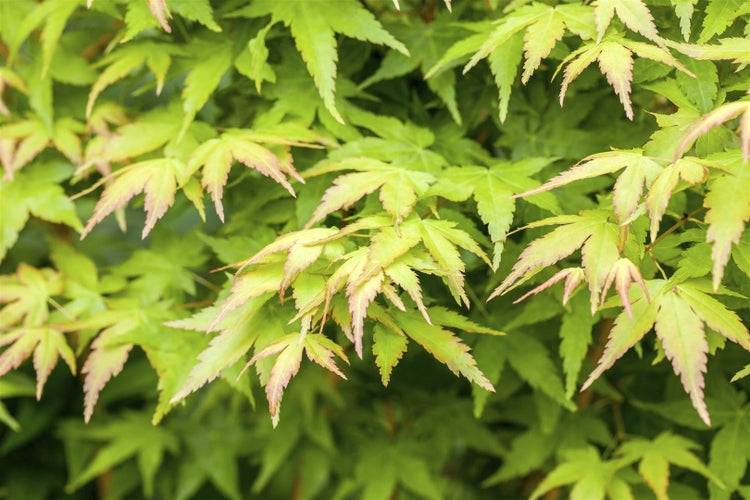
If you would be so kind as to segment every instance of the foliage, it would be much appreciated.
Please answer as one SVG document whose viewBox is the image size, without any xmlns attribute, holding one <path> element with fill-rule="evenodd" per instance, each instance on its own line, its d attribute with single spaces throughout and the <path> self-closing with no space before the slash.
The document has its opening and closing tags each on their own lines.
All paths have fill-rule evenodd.
<svg viewBox="0 0 750 500">
<path fill-rule="evenodd" d="M 750 497 L 750 333 L 750 68 L 750 2 L 743 0 L 545 0 L 385 1 L 5 0 L 0 5 L 0 159 L 4 172 L 0 185 L 0 495 L 12 498 L 463 498 L 729 498 Z M 269 410 L 254 407 L 265 394 Z"/>
</svg>

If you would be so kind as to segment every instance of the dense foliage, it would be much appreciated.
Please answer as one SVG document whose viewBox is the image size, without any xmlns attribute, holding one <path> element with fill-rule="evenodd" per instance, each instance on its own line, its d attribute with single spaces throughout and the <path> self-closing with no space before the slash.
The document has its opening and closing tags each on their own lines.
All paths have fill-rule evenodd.
<svg viewBox="0 0 750 500">
<path fill-rule="evenodd" d="M 750 498 L 750 229 L 750 3 L 746 0 L 289 0 L 1 0 L 0 10 L 0 159 L 5 170 L 0 186 L 0 497 L 15 498 L 407 498 Z"/>
</svg>

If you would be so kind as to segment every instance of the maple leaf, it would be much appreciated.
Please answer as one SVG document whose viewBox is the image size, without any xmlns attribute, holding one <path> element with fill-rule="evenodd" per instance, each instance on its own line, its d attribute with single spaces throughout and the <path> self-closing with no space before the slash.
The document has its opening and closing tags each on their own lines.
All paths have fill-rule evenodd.
<svg viewBox="0 0 750 500">
<path fill-rule="evenodd" d="M 613 205 L 615 215 L 620 224 L 625 224 L 637 211 L 644 186 L 649 187 L 657 176 L 662 172 L 663 167 L 658 160 L 644 155 L 641 149 L 599 153 L 586 157 L 571 168 L 548 181 L 540 187 L 515 195 L 514 197 L 524 197 L 557 188 L 578 180 L 588 179 L 616 172 L 625 168 L 624 172 L 619 176 L 614 186 Z"/>
<path fill-rule="evenodd" d="M 574 33 L 584 39 L 591 39 L 594 34 L 590 27 L 593 23 L 593 8 L 589 6 L 569 4 L 550 6 L 534 2 L 532 5 L 525 5 L 511 12 L 492 24 L 483 24 L 476 35 L 457 41 L 427 73 L 425 78 L 436 76 L 457 59 L 474 52 L 468 63 L 464 66 L 463 73 L 465 74 L 482 59 L 487 58 L 493 75 L 499 90 L 499 114 L 501 121 L 505 120 L 512 85 L 517 73 L 517 68 L 523 55 L 525 60 L 521 82 L 526 83 L 538 68 L 543 58 L 547 57 L 567 30 Z"/>
<path fill-rule="evenodd" d="M 586 43 L 566 56 L 557 68 L 555 75 L 565 66 L 560 93 L 560 105 L 562 106 L 569 85 L 594 61 L 598 61 L 601 70 L 619 98 L 630 121 L 634 118 L 630 97 L 633 63 L 632 54 L 676 68 L 688 75 L 694 77 L 695 75 L 666 50 L 662 47 L 628 39 L 620 35 L 608 35 L 604 40 Z"/>
<path fill-rule="evenodd" d="M 91 139 L 86 146 L 83 165 L 76 171 L 77 175 L 83 177 L 93 165 L 104 177 L 112 173 L 110 163 L 130 164 L 133 159 L 156 150 L 173 140 L 178 133 L 182 114 L 178 105 L 172 105 L 166 108 L 159 108 L 141 115 L 135 121 L 129 122 L 117 106 L 108 103 L 97 107 L 97 112 L 92 114 L 89 120 L 89 129 L 107 131 Z M 113 133 L 107 129 L 107 123 L 122 124 Z"/>
<path fill-rule="evenodd" d="M 721 35 L 733 22 L 737 18 L 744 15 L 750 14 L 750 6 L 742 0 L 729 0 L 723 1 L 711 0 L 705 8 L 705 16 L 703 20 L 701 33 L 698 38 L 698 43 L 703 44 L 711 39 L 714 35 Z"/>
<path fill-rule="evenodd" d="M 289 150 L 289 146 L 306 147 L 318 147 L 315 143 L 290 137 L 283 136 L 283 127 L 279 133 L 233 129 L 224 132 L 220 137 L 208 140 L 193 151 L 187 165 L 187 171 L 191 173 L 202 167 L 202 185 L 211 195 L 220 219 L 224 222 L 224 211 L 221 201 L 232 163 L 238 161 L 250 168 L 254 169 L 263 175 L 271 178 L 284 187 L 292 196 L 296 196 L 287 176 L 304 183 L 304 179 L 295 170 Z M 284 150 L 280 156 L 259 143 L 283 146 Z"/>
<path fill-rule="evenodd" d="M 555 159 L 529 158 L 516 162 L 496 162 L 490 168 L 466 166 L 447 168 L 428 190 L 427 195 L 436 194 L 452 201 L 464 201 L 472 196 L 477 204 L 477 210 L 482 221 L 487 224 L 490 237 L 494 245 L 492 267 L 495 271 L 499 265 L 506 237 L 513 219 L 515 208 L 515 199 L 513 195 L 539 185 L 538 182 L 528 176 L 545 167 Z M 560 211 L 556 198 L 545 193 L 537 196 L 530 196 L 527 201 L 555 213 Z"/>
<path fill-rule="evenodd" d="M 401 330 L 397 331 L 387 328 L 380 324 L 376 324 L 374 327 L 372 350 L 375 357 L 375 362 L 379 369 L 381 375 L 381 379 L 384 386 L 388 385 L 393 368 L 397 365 L 407 348 L 408 340 L 405 334 Z"/>
<path fill-rule="evenodd" d="M 37 375 L 36 394 L 37 400 L 41 399 L 42 392 L 47 379 L 61 357 L 68 366 L 72 374 L 76 374 L 76 362 L 74 353 L 62 333 L 54 328 L 40 326 L 38 327 L 21 327 L 0 335 L 0 346 L 11 345 L 0 354 L 0 377 L 17 368 L 33 353 L 33 364 Z"/>
<path fill-rule="evenodd" d="M 738 101 L 725 104 L 704 115 L 689 125 L 674 154 L 674 162 L 680 157 L 698 137 L 704 134 L 713 128 L 741 115 L 740 122 L 740 139 L 743 157 L 743 161 L 747 162 L 750 157 L 750 101 Z"/>
<path fill-rule="evenodd" d="M 349 362 L 340 346 L 321 334 L 307 335 L 299 333 L 292 333 L 284 336 L 257 351 L 245 367 L 245 369 L 262 359 L 275 355 L 277 356 L 265 386 L 273 425 L 274 427 L 278 426 L 280 405 L 284 390 L 300 368 L 303 352 L 307 354 L 308 358 L 321 366 L 345 379 L 345 375 L 337 367 L 334 360 L 334 354 Z"/>
<path fill-rule="evenodd" d="M 38 269 L 24 263 L 19 263 L 15 275 L 0 276 L 1 283 L 0 292 L 0 303 L 6 304 L 0 312 L 0 328 L 10 328 L 21 323 L 23 327 L 36 327 L 43 326 L 49 315 L 49 304 L 53 296 L 61 294 L 64 288 L 64 282 L 61 275 L 49 269 Z"/>
<path fill-rule="evenodd" d="M 91 481 L 133 457 L 137 457 L 138 469 L 143 479 L 143 494 L 149 498 L 153 493 L 154 481 L 166 451 L 177 453 L 179 446 L 178 440 L 172 432 L 163 427 L 152 425 L 146 416 L 140 413 L 126 412 L 103 424 L 97 425 L 92 428 L 68 422 L 62 427 L 61 432 L 65 441 L 71 440 L 80 447 L 80 440 L 102 441 L 106 443 L 98 449 L 93 457 L 71 477 L 66 489 L 72 491 Z"/>
<path fill-rule="evenodd" d="M 623 460 L 629 462 L 639 461 L 638 471 L 655 494 L 658 500 L 667 500 L 669 497 L 667 493 L 667 487 L 669 483 L 669 465 L 674 464 L 699 473 L 703 475 L 715 483 L 723 486 L 721 482 L 690 450 L 701 448 L 697 444 L 683 437 L 664 432 L 651 441 L 640 438 L 633 439 L 622 444 L 617 451 L 617 456 Z"/>
<path fill-rule="evenodd" d="M 656 240 L 660 222 L 667 208 L 671 195 L 680 180 L 690 184 L 697 184 L 705 181 L 708 177 L 708 168 L 718 166 L 714 163 L 694 157 L 684 157 L 669 165 L 653 180 L 645 200 L 645 204 L 650 218 L 650 237 L 652 241 Z"/>
<path fill-rule="evenodd" d="M 563 224 L 551 232 L 529 244 L 504 280 L 492 293 L 487 300 L 504 293 L 526 281 L 541 268 L 551 265 L 570 255 L 578 249 L 582 249 L 583 272 L 591 293 L 591 309 L 592 315 L 596 311 L 608 277 L 612 269 L 620 258 L 618 247 L 618 230 L 616 225 L 608 221 L 608 212 L 599 210 L 585 211 L 579 216 L 564 216 L 554 217 L 533 223 L 535 227 L 553 224 Z M 569 271 L 558 275 L 541 286 L 545 288 L 569 275 L 573 285 L 577 281 L 576 272 Z"/>
<path fill-rule="evenodd" d="M 639 269 L 628 258 L 620 258 L 612 267 L 603 287 L 601 302 L 603 306 L 606 294 L 610 286 L 614 284 L 626 313 L 632 320 L 632 312 L 630 304 L 629 291 L 631 283 L 634 281 L 640 286 L 644 293 L 645 298 L 649 300 L 648 290 Z"/>
<path fill-rule="evenodd" d="M 483 389 L 495 393 L 495 388 L 476 365 L 476 361 L 470 353 L 470 348 L 462 343 L 460 339 L 451 332 L 436 325 L 426 325 L 413 315 L 397 311 L 392 311 L 393 319 L 406 335 L 419 344 L 439 361 L 443 363 L 456 375 L 460 374 Z"/>
<path fill-rule="evenodd" d="M 145 64 L 154 76 L 156 80 L 156 94 L 160 94 L 165 82 L 166 74 L 171 64 L 172 56 L 183 55 L 183 51 L 178 45 L 142 40 L 125 45 L 101 59 L 98 63 L 99 66 L 107 65 L 106 69 L 100 73 L 90 90 L 86 108 L 86 118 L 91 117 L 94 105 L 99 95 L 108 87 L 119 80 L 123 79 L 133 71 L 141 67 Z"/>
<path fill-rule="evenodd" d="M 100 222 L 108 215 L 117 209 L 125 206 L 131 198 L 142 192 L 145 196 L 146 222 L 142 231 L 142 239 L 146 237 L 155 224 L 166 212 L 169 207 L 173 204 L 176 191 L 187 181 L 186 168 L 185 163 L 175 158 L 161 158 L 153 160 L 146 160 L 132 164 L 117 171 L 112 176 L 112 182 L 105 189 L 95 207 L 93 212 L 81 234 L 81 240 Z"/>
<path fill-rule="evenodd" d="M 750 164 L 742 161 L 736 156 L 736 160 L 726 165 L 729 175 L 722 175 L 718 177 L 709 184 L 709 191 L 704 200 L 704 204 L 708 209 L 704 220 L 709 225 L 706 235 L 706 239 L 709 243 L 713 243 L 711 257 L 713 261 L 713 286 L 716 291 L 722 280 L 731 249 L 733 244 L 738 244 L 745 228 L 745 224 L 750 220 L 750 200 L 747 195 L 747 188 L 750 184 Z"/>
<path fill-rule="evenodd" d="M 601 41 L 615 13 L 618 17 L 629 29 L 642 35 L 648 39 L 655 41 L 660 42 L 656 27 L 653 21 L 653 16 L 643 0 L 597 0 L 594 13 L 597 29 L 597 42 Z"/>
<path fill-rule="evenodd" d="M 392 216 L 397 224 L 410 214 L 419 197 L 427 190 L 428 185 L 436 179 L 429 173 L 410 170 L 370 158 L 348 158 L 337 162 L 327 162 L 305 172 L 305 176 L 309 177 L 333 171 L 346 170 L 356 170 L 358 173 L 346 174 L 336 178 L 333 185 L 327 189 L 320 203 L 306 224 L 308 228 L 318 222 L 334 211 L 351 206 L 364 196 L 380 189 L 380 199 L 384 209 Z"/>
<path fill-rule="evenodd" d="M 198 362 L 192 369 L 187 378 L 170 400 L 169 404 L 174 404 L 218 377 L 223 370 L 236 364 L 256 343 L 261 334 L 277 337 L 283 332 L 281 324 L 263 312 L 262 307 L 273 294 L 266 292 L 245 301 L 241 309 L 224 314 L 217 322 L 218 306 L 213 306 L 205 309 L 188 319 L 167 322 L 167 326 L 204 332 L 218 330 L 219 334 L 212 338 L 208 346 L 197 357 Z"/>
<path fill-rule="evenodd" d="M 149 9 L 150 9 L 153 15 L 158 21 L 161 26 L 167 33 L 171 33 L 171 29 L 166 19 L 172 17 L 166 4 L 165 0 L 148 0 Z"/>
<path fill-rule="evenodd" d="M 217 87 L 224 73 L 231 68 L 233 60 L 232 47 L 224 43 L 215 43 L 197 39 L 193 44 L 189 45 L 187 50 L 194 58 L 192 69 L 185 79 L 185 84 L 182 92 L 184 116 L 181 129 L 178 135 L 178 142 L 182 138 L 198 112 L 206 103 Z"/>
<path fill-rule="evenodd" d="M 629 349 L 639 341 L 654 325 L 658 337 L 677 374 L 681 376 L 682 383 L 700 417 L 709 426 L 710 420 L 703 396 L 703 374 L 706 368 L 707 343 L 703 324 L 750 351 L 750 335 L 736 314 L 705 292 L 700 282 L 688 281 L 677 285 L 661 280 L 647 280 L 645 289 L 634 289 L 631 293 L 631 315 L 624 311 L 618 315 L 609 336 L 608 342 L 596 369 L 590 375 L 580 390 L 584 390 Z M 646 289 L 652 300 L 647 301 Z"/>
<path fill-rule="evenodd" d="M 4 259 L 6 253 L 17 240 L 19 234 L 26 225 L 30 215 L 46 221 L 67 225 L 77 231 L 81 231 L 83 227 L 78 217 L 74 204 L 66 194 L 62 186 L 56 181 L 65 169 L 62 164 L 35 164 L 15 175 L 12 182 L 0 178 L 0 212 L 2 216 L 2 223 L 0 233 L 0 262 Z"/>
<path fill-rule="evenodd" d="M 52 130 L 41 120 L 34 118 L 0 126 L 0 160 L 5 171 L 5 179 L 12 180 L 16 172 L 29 163 L 51 144 L 75 164 L 80 163 L 82 159 L 80 139 L 77 134 L 84 131 L 83 125 L 72 118 L 62 118 L 54 123 Z"/>
<path fill-rule="evenodd" d="M 626 466 L 627 462 L 622 460 L 602 461 L 598 451 L 593 446 L 586 446 L 586 448 L 567 450 L 562 453 L 565 461 L 552 470 L 530 495 L 531 500 L 535 500 L 554 488 L 573 483 L 574 485 L 570 492 L 570 498 L 579 499 L 592 498 L 605 498 L 605 494 L 612 498 L 632 498 L 632 493 L 630 487 L 624 479 L 617 476 L 617 471 Z"/>
<path fill-rule="evenodd" d="M 337 55 L 335 34 L 339 33 L 360 40 L 387 46 L 409 56 L 405 46 L 386 31 L 370 12 L 353 0 L 346 0 L 338 2 L 335 10 L 331 10 L 325 0 L 313 0 L 302 2 L 279 2 L 268 0 L 262 0 L 233 13 L 234 16 L 261 17 L 270 14 L 273 22 L 282 22 L 289 27 L 296 46 L 307 66 L 326 108 L 337 121 L 345 123 L 335 104 Z"/>
</svg>

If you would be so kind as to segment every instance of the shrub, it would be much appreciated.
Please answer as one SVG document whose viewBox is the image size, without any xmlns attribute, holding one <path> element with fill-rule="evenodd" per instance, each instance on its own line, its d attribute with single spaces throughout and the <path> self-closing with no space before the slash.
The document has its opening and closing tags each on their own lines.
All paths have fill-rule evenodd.
<svg viewBox="0 0 750 500">
<path fill-rule="evenodd" d="M 385 0 L 130 0 L 15 0 L 0 3 L 0 159 L 2 163 L 0 253 L 0 421 L 0 495 L 12 498 L 251 498 L 634 498 L 749 498 L 749 361 L 750 219 L 749 3 L 741 0 L 483 0 Z"/>
</svg>

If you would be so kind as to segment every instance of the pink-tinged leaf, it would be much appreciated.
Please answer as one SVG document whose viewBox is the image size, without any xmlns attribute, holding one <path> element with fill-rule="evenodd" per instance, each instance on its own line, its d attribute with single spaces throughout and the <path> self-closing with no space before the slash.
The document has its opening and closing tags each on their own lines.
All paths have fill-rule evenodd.
<svg viewBox="0 0 750 500">
<path fill-rule="evenodd" d="M 531 290 L 513 302 L 515 304 L 520 302 L 533 295 L 535 295 L 550 287 L 560 281 L 565 280 L 563 300 L 563 304 L 567 303 L 572 293 L 584 277 L 584 273 L 583 269 L 579 267 L 569 268 L 559 271 L 549 279 L 540 285 Z"/>
<path fill-rule="evenodd" d="M 335 179 L 334 185 L 327 189 L 322 198 L 321 203 L 314 212 L 311 218 L 304 227 L 308 228 L 322 220 L 331 213 L 342 208 L 348 208 L 364 196 L 373 192 L 379 188 L 388 180 L 392 173 L 386 171 L 375 170 L 367 172 L 360 172 L 343 175 Z"/>
<path fill-rule="evenodd" d="M 247 260 L 230 265 L 220 269 L 225 269 L 228 267 L 239 267 L 237 273 L 241 273 L 247 266 L 260 263 L 265 259 L 273 254 L 288 250 L 296 245 L 314 245 L 323 241 L 337 234 L 339 231 L 334 228 L 314 228 L 286 233 L 280 236 L 273 242 L 268 245 Z"/>
<path fill-rule="evenodd" d="M 514 198 L 523 197 L 554 189 L 565 185 L 575 181 L 591 178 L 613 173 L 629 165 L 640 162 L 644 158 L 642 150 L 616 150 L 610 152 L 600 153 L 589 156 L 580 161 L 570 169 L 558 175 L 537 188 L 515 195 Z"/>
<path fill-rule="evenodd" d="M 400 224 L 402 220 L 410 214 L 417 200 L 427 189 L 430 184 L 436 180 L 433 175 L 424 172 L 412 171 L 401 169 L 394 169 L 394 172 L 382 186 L 380 190 L 379 197 L 385 211 L 393 216 L 396 224 Z"/>
<path fill-rule="evenodd" d="M 689 126 L 685 135 L 679 144 L 675 152 L 674 159 L 676 161 L 698 137 L 707 132 L 711 129 L 728 121 L 738 116 L 742 115 L 741 124 L 743 128 L 741 138 L 743 157 L 746 162 L 750 151 L 750 124 L 750 101 L 737 101 L 722 105 L 698 119 Z"/>
<path fill-rule="evenodd" d="M 603 222 L 599 219 L 582 216 L 576 216 L 577 221 L 561 226 L 544 236 L 535 240 L 526 247 L 513 267 L 511 272 L 486 300 L 489 300 L 505 292 L 520 280 L 528 273 L 532 272 L 539 268 L 551 265 L 570 255 L 583 245 L 595 228 Z"/>
<path fill-rule="evenodd" d="M 667 207 L 672 193 L 680 178 L 690 184 L 704 183 L 708 176 L 708 166 L 699 159 L 684 157 L 666 167 L 651 184 L 645 202 L 650 218 L 650 235 L 652 242 L 656 239 L 660 222 Z"/>
<path fill-rule="evenodd" d="M 142 192 L 145 194 L 146 223 L 141 236 L 145 238 L 158 220 L 174 202 L 175 193 L 178 187 L 177 179 L 184 171 L 185 167 L 182 162 L 174 158 L 162 158 L 139 162 L 124 168 L 114 174 L 115 180 L 106 187 L 81 235 L 81 240 L 100 222 L 108 215 L 114 211 L 125 206 L 131 198 Z"/>
<path fill-rule="evenodd" d="M 15 275 L 5 276 L 0 276 L 0 303 L 8 304 L 0 310 L 0 328 L 12 327 L 20 322 L 26 327 L 34 327 L 43 325 L 47 320 L 49 313 L 48 305 L 50 298 L 63 292 L 65 284 L 61 275 L 49 269 L 37 269 L 23 262 L 18 265 Z"/>
<path fill-rule="evenodd" d="M 750 351 L 750 334 L 747 328 L 742 322 L 735 312 L 728 309 L 720 302 L 709 295 L 703 292 L 689 283 L 684 283 L 678 286 L 681 298 L 689 304 L 690 306 L 711 329 L 719 333 L 728 339 L 740 345 L 745 349 Z"/>
<path fill-rule="evenodd" d="M 279 354 L 270 372 L 269 380 L 266 385 L 266 392 L 273 426 L 276 427 L 279 420 L 279 413 L 280 405 L 284 390 L 287 386 L 289 382 L 298 372 L 300 367 L 304 346 L 303 342 L 299 341 L 291 344 Z"/>
<path fill-rule="evenodd" d="M 632 121 L 634 117 L 630 97 L 633 63 L 632 53 L 625 47 L 616 43 L 604 43 L 598 56 L 599 67 L 609 83 L 614 89 L 620 100 L 625 110 L 627 118 Z"/>
<path fill-rule="evenodd" d="M 713 261 L 713 282 L 714 290 L 718 289 L 723 277 L 725 267 L 733 244 L 737 244 L 750 217 L 750 164 L 736 162 L 734 170 L 735 175 L 724 175 L 711 182 L 708 195 L 704 198 L 704 204 L 708 209 L 704 220 L 709 225 L 706 235 L 707 241 L 713 244 L 711 256 Z"/>
<path fill-rule="evenodd" d="M 750 156 L 750 107 L 741 115 L 739 124 L 740 128 L 740 141 L 742 149 L 743 156 L 743 160 L 747 163 Z"/>
<path fill-rule="evenodd" d="M 658 33 L 650 11 L 646 5 L 642 0 L 612 0 L 618 17 L 628 28 L 636 32 L 653 41 L 658 41 Z"/>
<path fill-rule="evenodd" d="M 387 267 L 414 247 L 420 242 L 420 237 L 414 224 L 404 224 L 398 233 L 393 227 L 384 227 L 372 237 L 367 258 L 361 273 L 355 278 L 359 282 L 367 280 Z"/>
<path fill-rule="evenodd" d="M 289 249 L 286 260 L 284 264 L 284 271 L 283 278 L 280 285 L 280 294 L 282 297 L 286 289 L 299 274 L 302 271 L 314 263 L 323 252 L 323 245 L 308 245 L 303 243 L 297 242 Z"/>
<path fill-rule="evenodd" d="M 623 39 L 621 43 L 634 52 L 638 57 L 645 58 L 676 68 L 691 77 L 696 78 L 696 75 L 685 66 L 666 49 L 656 45 L 636 41 L 629 39 Z"/>
<path fill-rule="evenodd" d="M 412 339 L 423 347 L 439 361 L 445 364 L 454 374 L 463 376 L 480 387 L 491 392 L 495 392 L 494 387 L 477 366 L 474 358 L 470 353 L 470 348 L 463 343 L 459 338 L 449 331 L 435 325 L 427 325 L 417 317 L 411 314 L 394 311 L 393 316 L 396 322 L 406 333 Z"/>
<path fill-rule="evenodd" d="M 615 4 L 617 0 L 597 0 L 594 12 L 595 23 L 597 30 L 597 44 L 601 41 L 614 15 L 615 9 Z"/>
<path fill-rule="evenodd" d="M 335 362 L 335 355 L 344 360 L 348 365 L 348 360 L 341 346 L 321 334 L 313 334 L 311 335 L 306 335 L 304 341 L 305 352 L 309 359 L 322 367 L 346 380 L 347 378 L 338 367 Z"/>
<path fill-rule="evenodd" d="M 650 222 L 650 235 L 651 241 L 655 241 L 658 234 L 659 225 L 668 205 L 671 195 L 679 180 L 679 174 L 677 170 L 674 166 L 670 165 L 662 171 L 662 172 L 653 182 L 646 197 L 645 204 L 649 214 Z"/>
<path fill-rule="evenodd" d="M 165 0 L 148 0 L 150 10 L 152 14 L 158 21 L 161 26 L 166 33 L 171 33 L 171 29 L 167 21 L 167 19 L 172 17 L 166 4 Z"/>
<path fill-rule="evenodd" d="M 392 283 L 387 283 L 387 282 L 382 285 L 381 291 L 384 297 L 394 305 L 398 309 L 402 311 L 406 311 L 406 307 Z"/>
<path fill-rule="evenodd" d="M 583 385 L 581 391 L 585 390 L 633 346 L 651 329 L 656 319 L 658 308 L 657 296 L 664 282 L 659 280 L 652 280 L 646 284 L 650 291 L 653 300 L 649 303 L 639 289 L 634 290 L 634 296 L 631 300 L 631 317 L 624 311 L 618 315 L 610 332 L 608 342 L 595 370 L 591 374 Z"/>
<path fill-rule="evenodd" d="M 458 301 L 462 301 L 468 308 L 470 302 L 464 290 L 464 275 L 465 265 L 456 246 L 435 226 L 431 224 L 423 223 L 420 227 L 423 244 L 435 261 L 438 267 L 445 275 L 449 288 Z"/>
<path fill-rule="evenodd" d="M 84 421 L 88 423 L 93 413 L 99 394 L 108 381 L 121 372 L 132 348 L 133 344 L 111 345 L 105 345 L 110 336 L 102 333 L 92 342 L 92 350 L 85 362 L 81 372 L 85 374 L 84 389 L 85 394 L 84 401 Z"/>
<path fill-rule="evenodd" d="M 615 225 L 604 221 L 598 225 L 591 228 L 590 236 L 584 243 L 582 247 L 582 263 L 591 294 L 591 312 L 593 316 L 599 305 L 602 292 L 610 272 L 620 257 L 618 249 L 618 232 Z"/>
<path fill-rule="evenodd" d="M 274 134 L 260 133 L 237 129 L 228 131 L 218 138 L 209 140 L 199 146 L 192 154 L 187 165 L 187 172 L 193 173 L 202 165 L 202 184 L 211 195 L 219 217 L 223 222 L 224 216 L 222 201 L 223 193 L 233 161 L 237 161 L 274 180 L 286 189 L 293 196 L 297 196 L 287 177 L 304 182 L 287 155 L 280 159 L 274 152 L 260 145 L 259 142 L 288 146 L 292 144 L 303 147 L 313 147 L 314 143 L 281 138 Z"/>
<path fill-rule="evenodd" d="M 641 288 L 646 301 L 650 301 L 648 290 L 639 270 L 628 258 L 620 258 L 612 267 L 604 285 L 601 297 L 601 303 L 603 303 L 609 288 L 613 283 L 628 317 L 632 319 L 632 312 L 630 298 L 630 285 L 634 280 Z"/>
<path fill-rule="evenodd" d="M 622 225 L 627 224 L 638 211 L 644 186 L 650 186 L 663 169 L 659 163 L 648 157 L 643 157 L 633 160 L 619 176 L 615 184 L 612 204 L 617 222 Z"/>
<path fill-rule="evenodd" d="M 375 298 L 380 293 L 384 278 L 383 272 L 379 272 L 371 278 L 361 283 L 356 283 L 351 281 L 347 284 L 346 293 L 348 299 L 349 309 L 352 317 L 353 333 L 355 349 L 358 356 L 362 359 L 362 341 L 364 333 L 364 319 L 367 314 L 367 309 L 369 305 Z"/>
<path fill-rule="evenodd" d="M 237 308 L 250 300 L 279 290 L 283 277 L 283 265 L 279 262 L 260 266 L 236 278 L 232 286 L 231 294 L 221 303 L 219 312 L 208 327 L 208 332 L 214 331 L 219 327 L 221 322 L 226 316 Z"/>
<path fill-rule="evenodd" d="M 68 366 L 72 374 L 76 374 L 76 366 L 75 355 L 65 339 L 64 335 L 55 329 L 45 328 L 40 330 L 38 334 L 39 340 L 39 344 L 34 351 L 33 362 L 37 377 L 36 394 L 37 400 L 41 399 L 42 392 L 45 384 L 50 374 L 57 364 L 59 357 L 62 357 L 65 362 Z"/>
<path fill-rule="evenodd" d="M 235 364 L 250 350 L 257 340 L 261 331 L 276 333 L 282 333 L 281 325 L 258 311 L 268 299 L 259 298 L 253 300 L 251 304 L 246 305 L 243 309 L 225 319 L 221 325 L 222 329 L 221 333 L 214 337 L 207 348 L 198 355 L 198 362 L 190 372 L 186 381 L 170 400 L 170 404 L 176 403 L 218 377 L 224 369 Z M 171 326 L 185 328 L 189 326 L 172 323 Z M 201 317 L 199 322 L 204 325 L 206 317 Z"/>
<path fill-rule="evenodd" d="M 592 63 L 597 59 L 601 47 L 598 43 L 596 44 L 589 43 L 576 50 L 564 58 L 554 75 L 566 64 L 559 97 L 560 106 L 563 106 L 565 95 L 570 84 Z"/>
<path fill-rule="evenodd" d="M 702 321 L 688 303 L 680 298 L 679 293 L 676 289 L 666 293 L 659 298 L 659 310 L 656 316 L 655 326 L 656 332 L 661 342 L 667 357 L 672 363 L 675 373 L 681 377 L 681 381 L 701 419 L 709 426 L 711 425 L 703 394 L 704 382 L 703 374 L 706 370 L 708 344 L 706 340 Z"/>
<path fill-rule="evenodd" d="M 396 332 L 379 324 L 374 325 L 373 346 L 373 353 L 375 356 L 375 362 L 379 369 L 381 375 L 381 379 L 384 386 L 388 385 L 393 368 L 397 365 L 407 348 L 408 340 L 402 332 Z"/>
<path fill-rule="evenodd" d="M 32 329 L 22 329 L 0 337 L 0 346 L 7 344 L 14 343 L 0 354 L 0 377 L 6 374 L 10 371 L 18 368 L 32 353 L 36 347 L 39 341 L 38 336 L 26 333 L 35 331 Z"/>
<path fill-rule="evenodd" d="M 416 304 L 418 309 L 422 314 L 428 324 L 432 324 L 428 313 L 423 302 L 422 297 L 421 289 L 418 276 L 408 265 L 401 261 L 396 261 L 388 266 L 384 271 L 387 276 L 395 283 L 403 289 Z"/>
<path fill-rule="evenodd" d="M 525 60 L 524 65 L 524 69 L 521 80 L 525 85 L 533 73 L 539 66 L 543 58 L 547 57 L 558 41 L 562 38 L 565 33 L 565 24 L 555 9 L 549 9 L 532 24 L 528 26 L 524 39 Z"/>
</svg>

